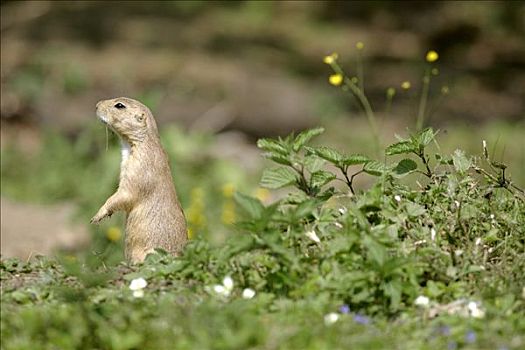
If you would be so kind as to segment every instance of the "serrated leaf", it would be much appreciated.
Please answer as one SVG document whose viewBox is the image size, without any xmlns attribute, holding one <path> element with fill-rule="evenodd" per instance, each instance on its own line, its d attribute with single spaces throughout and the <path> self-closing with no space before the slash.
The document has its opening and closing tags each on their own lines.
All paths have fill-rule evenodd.
<svg viewBox="0 0 525 350">
<path fill-rule="evenodd" d="M 310 182 L 311 186 L 312 187 L 317 188 L 321 187 L 325 185 L 336 178 L 336 177 L 337 176 L 332 173 L 327 171 L 320 170 L 311 174 Z"/>
<path fill-rule="evenodd" d="M 345 156 L 342 162 L 343 165 L 348 166 L 360 164 L 364 164 L 371 161 L 370 160 L 369 158 L 363 155 L 357 154 L 352 154 L 354 155 Z"/>
<path fill-rule="evenodd" d="M 411 159 L 402 159 L 396 166 L 393 170 L 396 174 L 401 175 L 409 173 L 417 169 L 417 165 L 416 162 Z"/>
<path fill-rule="evenodd" d="M 322 169 L 325 162 L 324 160 L 317 157 L 307 157 L 304 159 L 304 163 L 306 170 L 311 173 L 318 171 Z"/>
<path fill-rule="evenodd" d="M 399 279 L 395 279 L 384 284 L 384 289 L 385 295 L 386 295 L 390 297 L 390 304 L 391 306 L 394 310 L 398 308 L 401 300 L 402 289 L 402 285 Z"/>
<path fill-rule="evenodd" d="M 257 140 L 257 147 L 261 149 L 269 152 L 269 154 L 273 154 L 274 153 L 282 156 L 286 156 L 290 153 L 289 152 L 287 148 L 283 143 L 273 139 L 264 138 Z"/>
<path fill-rule="evenodd" d="M 341 153 L 336 150 L 326 147 L 318 147 L 320 148 L 315 148 L 311 149 L 312 153 L 323 159 L 324 159 L 334 164 L 338 164 L 343 158 L 344 157 Z"/>
<path fill-rule="evenodd" d="M 432 141 L 437 133 L 438 132 L 434 132 L 432 128 L 428 128 L 424 130 L 418 135 L 418 141 L 419 145 L 426 146 L 432 142 Z"/>
<path fill-rule="evenodd" d="M 410 202 L 409 201 L 406 205 L 406 207 L 407 215 L 411 217 L 417 217 L 424 214 L 426 211 L 424 207 L 418 204 Z"/>
<path fill-rule="evenodd" d="M 260 184 L 264 187 L 271 189 L 276 189 L 291 185 L 291 184 L 295 183 L 297 179 L 296 175 L 294 171 L 288 168 L 281 167 L 279 168 L 266 169 L 263 173 Z"/>
<path fill-rule="evenodd" d="M 381 175 L 388 170 L 388 167 L 384 164 L 377 161 L 372 160 L 372 161 L 367 162 L 364 167 L 363 170 L 367 173 L 374 176 L 379 176 Z"/>
<path fill-rule="evenodd" d="M 387 155 L 406 154 L 417 151 L 417 148 L 412 141 L 402 141 L 391 145 L 387 147 L 386 152 Z"/>
<path fill-rule="evenodd" d="M 367 249 L 368 254 L 367 254 L 369 259 L 374 262 L 379 266 L 383 266 L 387 257 L 387 252 L 385 247 L 381 244 L 370 237 L 366 235 L 363 240 L 363 244 Z"/>
<path fill-rule="evenodd" d="M 264 206 L 259 199 L 249 196 L 239 192 L 235 192 L 233 197 L 235 201 L 241 209 L 245 211 L 252 219 L 256 219 L 260 218 L 264 210 Z"/>
<path fill-rule="evenodd" d="M 293 143 L 293 149 L 296 153 L 298 151 L 315 136 L 316 136 L 324 132 L 325 128 L 320 127 L 318 128 L 317 128 L 306 130 L 298 134 Z"/>
<path fill-rule="evenodd" d="M 265 157 L 279 164 L 286 165 L 291 165 L 291 161 L 289 160 L 287 156 L 279 155 L 281 154 L 270 153 L 266 153 L 262 155 Z"/>
<path fill-rule="evenodd" d="M 453 164 L 457 172 L 463 173 L 468 170 L 471 166 L 471 160 L 466 156 L 464 151 L 457 149 L 452 156 L 452 158 Z"/>
</svg>

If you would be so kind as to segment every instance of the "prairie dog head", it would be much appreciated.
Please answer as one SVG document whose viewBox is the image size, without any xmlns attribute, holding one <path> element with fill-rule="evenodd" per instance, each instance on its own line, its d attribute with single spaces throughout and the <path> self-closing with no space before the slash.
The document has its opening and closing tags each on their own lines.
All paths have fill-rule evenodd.
<svg viewBox="0 0 525 350">
<path fill-rule="evenodd" d="M 112 99 L 99 101 L 96 106 L 96 114 L 99 119 L 106 124 L 123 139 L 131 144 L 143 141 L 148 135 L 157 136 L 158 134 L 156 123 L 150 110 L 143 104 L 135 100 L 124 97 L 120 97 Z"/>
</svg>

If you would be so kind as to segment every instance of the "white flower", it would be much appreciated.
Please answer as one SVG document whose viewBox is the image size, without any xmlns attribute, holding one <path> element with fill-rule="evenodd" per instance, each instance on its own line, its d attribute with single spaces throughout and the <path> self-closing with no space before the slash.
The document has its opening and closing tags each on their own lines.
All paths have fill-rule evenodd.
<svg viewBox="0 0 525 350">
<path fill-rule="evenodd" d="M 315 231 L 312 230 L 305 233 L 306 236 L 312 240 L 317 243 L 320 243 L 320 239 L 315 232 Z"/>
<path fill-rule="evenodd" d="M 214 292 L 221 295 L 227 296 L 229 295 L 229 291 L 222 285 L 214 285 L 213 288 Z"/>
<path fill-rule="evenodd" d="M 324 316 L 324 321 L 325 325 L 329 326 L 329 325 L 333 324 L 338 321 L 339 317 L 339 314 L 333 312 Z"/>
<path fill-rule="evenodd" d="M 142 298 L 144 295 L 144 290 L 140 289 L 141 290 L 134 290 L 132 295 L 134 296 L 132 297 L 138 298 Z"/>
<path fill-rule="evenodd" d="M 223 278 L 222 284 L 217 284 L 212 287 L 213 291 L 217 294 L 226 297 L 228 297 L 233 289 L 234 285 L 233 279 L 229 276 L 227 276 Z"/>
<path fill-rule="evenodd" d="M 475 241 L 475 245 L 477 246 L 481 243 L 481 239 L 479 236 Z"/>
<path fill-rule="evenodd" d="M 242 298 L 246 299 L 250 299 L 254 297 L 256 293 L 253 289 L 247 288 L 243 290 L 242 294 Z"/>
<path fill-rule="evenodd" d="M 339 213 L 342 215 L 343 215 L 347 212 L 347 208 L 343 207 L 342 207 L 338 209 Z"/>
<path fill-rule="evenodd" d="M 414 302 L 415 304 L 416 305 L 422 307 L 426 307 L 429 305 L 430 301 L 428 297 L 421 295 L 417 297 Z"/>
<path fill-rule="evenodd" d="M 340 222 L 335 222 L 334 225 L 338 228 L 340 229 L 344 227 L 343 226 Z"/>
<path fill-rule="evenodd" d="M 471 316 L 475 318 L 483 318 L 485 315 L 485 311 L 478 306 L 478 303 L 474 302 L 475 301 L 470 301 L 467 306 Z"/>
<path fill-rule="evenodd" d="M 455 250 L 454 254 L 457 256 L 461 256 L 463 254 L 463 250 L 459 249 Z"/>
<path fill-rule="evenodd" d="M 143 278 L 137 278 L 132 280 L 129 286 L 129 289 L 133 291 L 136 291 L 144 289 L 147 285 L 147 281 Z"/>
<path fill-rule="evenodd" d="M 434 241 L 435 239 L 436 234 L 436 230 L 433 228 L 432 227 L 430 231 L 431 235 L 431 240 Z"/>
<path fill-rule="evenodd" d="M 223 280 L 223 286 L 227 289 L 225 290 L 231 291 L 233 289 L 234 283 L 231 277 L 229 276 L 225 276 Z"/>
<path fill-rule="evenodd" d="M 483 149 L 486 149 L 487 147 L 487 145 L 486 140 L 482 140 Z"/>
<path fill-rule="evenodd" d="M 395 195 L 394 198 L 397 202 L 400 202 L 401 200 L 401 196 L 399 195 Z"/>
</svg>

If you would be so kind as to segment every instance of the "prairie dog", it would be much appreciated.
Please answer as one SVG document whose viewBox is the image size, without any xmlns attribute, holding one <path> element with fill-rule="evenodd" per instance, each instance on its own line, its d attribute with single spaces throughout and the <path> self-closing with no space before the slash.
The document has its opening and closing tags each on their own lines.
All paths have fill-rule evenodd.
<svg viewBox="0 0 525 350">
<path fill-rule="evenodd" d="M 100 101 L 96 106 L 96 116 L 120 137 L 122 147 L 121 152 L 120 179 L 118 189 L 105 203 L 91 220 L 92 224 L 97 224 L 103 219 L 118 211 L 126 211 L 125 257 L 132 263 L 142 262 L 148 253 L 153 252 L 155 248 L 161 248 L 174 255 L 179 255 L 187 241 L 187 231 L 185 218 L 173 184 L 168 157 L 161 144 L 156 122 L 150 110 L 140 102 L 129 98 L 121 97 L 113 99 Z"/>
</svg>

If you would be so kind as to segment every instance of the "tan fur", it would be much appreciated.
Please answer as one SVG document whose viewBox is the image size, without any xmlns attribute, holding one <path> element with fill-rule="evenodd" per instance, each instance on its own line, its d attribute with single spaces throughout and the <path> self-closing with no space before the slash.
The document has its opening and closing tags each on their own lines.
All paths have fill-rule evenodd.
<svg viewBox="0 0 525 350">
<path fill-rule="evenodd" d="M 161 248 L 174 255 L 178 255 L 187 241 L 187 233 L 186 222 L 173 184 L 167 155 L 162 147 L 156 123 L 152 114 L 148 108 L 136 100 L 122 97 L 114 99 L 100 101 L 96 107 L 97 116 L 111 128 L 121 139 L 123 146 L 119 188 L 106 202 L 92 219 L 91 223 L 96 223 L 118 211 L 126 211 L 126 224 L 125 255 L 130 262 L 135 263 L 143 261 L 148 253 L 152 252 L 156 248 Z M 119 103 L 126 107 L 120 109 L 115 106 Z"/>
</svg>

